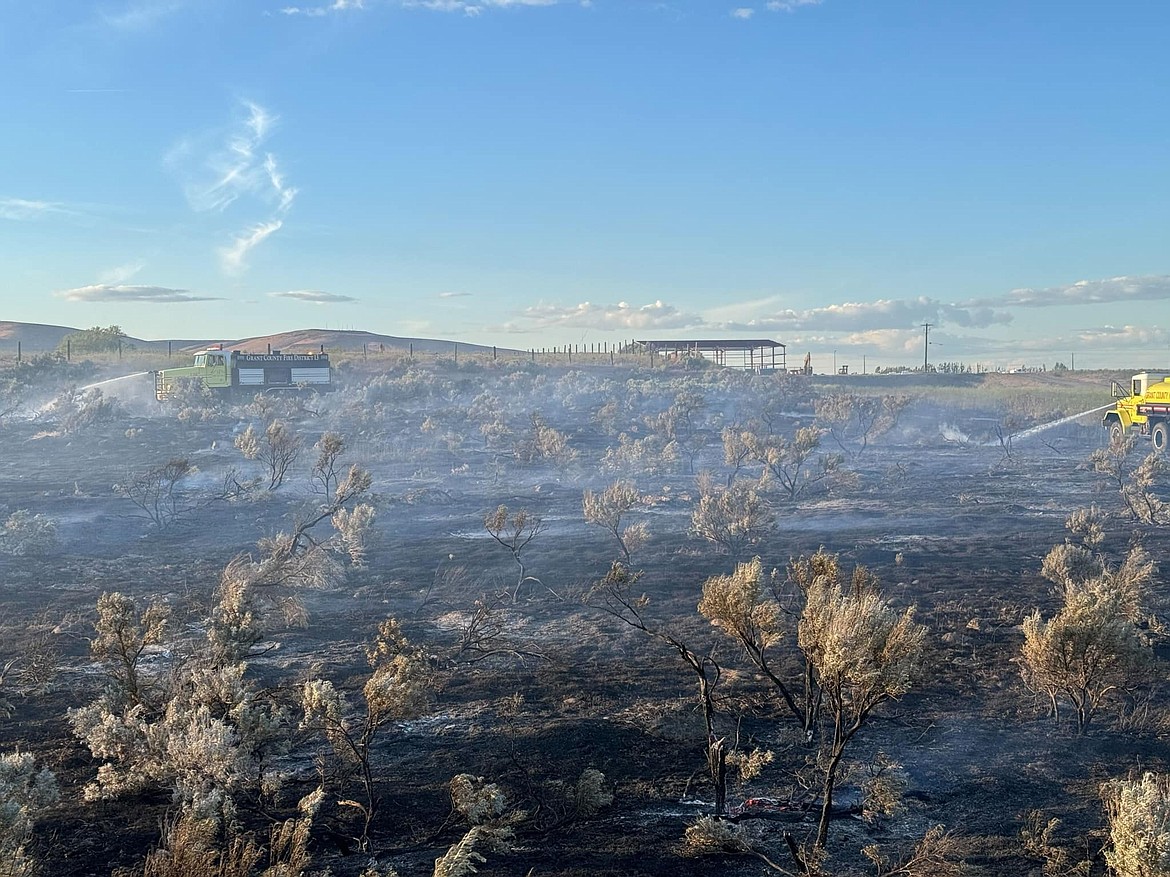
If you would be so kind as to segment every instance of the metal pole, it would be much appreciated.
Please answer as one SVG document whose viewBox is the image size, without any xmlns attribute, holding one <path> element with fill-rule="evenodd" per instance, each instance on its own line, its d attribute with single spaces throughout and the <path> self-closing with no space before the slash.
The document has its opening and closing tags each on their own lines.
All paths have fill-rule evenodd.
<svg viewBox="0 0 1170 877">
<path fill-rule="evenodd" d="M 924 322 L 923 326 L 924 330 L 924 373 L 928 370 L 929 350 L 928 352 L 929 342 L 929 330 L 932 325 L 928 322 Z"/>
</svg>

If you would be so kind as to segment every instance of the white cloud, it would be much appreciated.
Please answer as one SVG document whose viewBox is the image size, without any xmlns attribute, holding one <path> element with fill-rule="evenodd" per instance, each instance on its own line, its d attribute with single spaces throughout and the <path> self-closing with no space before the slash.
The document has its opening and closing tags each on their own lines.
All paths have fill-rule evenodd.
<svg viewBox="0 0 1170 877">
<path fill-rule="evenodd" d="M 4 219 L 16 221 L 26 221 L 38 219 L 51 215 L 71 214 L 74 212 L 61 203 L 38 200 L 31 200 L 16 198 L 0 198 L 0 219 Z"/>
<path fill-rule="evenodd" d="M 98 279 L 100 284 L 109 285 L 116 285 L 123 284 L 142 271 L 146 263 L 138 259 L 115 267 L 100 274 Z"/>
<path fill-rule="evenodd" d="M 438 298 L 446 299 L 471 296 L 473 294 L 466 292 L 441 292 L 437 294 Z"/>
<path fill-rule="evenodd" d="M 470 16 L 477 16 L 486 10 L 493 9 L 532 7 L 546 7 L 558 5 L 559 0 L 400 0 L 400 7 L 408 9 L 422 9 L 439 12 L 460 13 Z"/>
<path fill-rule="evenodd" d="M 765 7 L 770 11 L 793 12 L 803 7 L 816 6 L 821 4 L 823 0 L 770 0 Z"/>
<path fill-rule="evenodd" d="M 736 19 L 747 20 L 752 18 L 755 13 L 755 9 L 750 7 L 739 7 L 731 11 L 731 16 Z"/>
<path fill-rule="evenodd" d="M 140 31 L 148 29 L 181 9 L 186 4 L 181 0 L 140 0 L 123 8 L 117 12 L 106 12 L 101 14 L 102 21 L 111 28 L 124 31 Z"/>
<path fill-rule="evenodd" d="M 517 332 L 538 331 L 556 327 L 562 327 L 605 330 L 641 330 L 682 328 L 701 325 L 702 321 L 698 315 L 683 313 L 676 308 L 660 301 L 641 306 L 633 306 L 625 302 L 608 305 L 596 305 L 587 301 L 570 307 L 542 304 L 527 308 L 519 319 L 504 326 L 508 331 Z"/>
<path fill-rule="evenodd" d="M 190 207 L 199 212 L 224 212 L 242 197 L 251 195 L 274 204 L 279 212 L 287 211 L 298 191 L 287 184 L 279 169 L 276 156 L 270 152 L 261 153 L 260 149 L 276 125 L 278 118 L 261 105 L 251 101 L 241 101 L 241 108 L 246 112 L 224 136 L 222 142 L 201 160 L 201 166 L 191 167 L 191 155 L 196 148 L 186 142 L 173 150 L 167 161 L 186 179 L 185 191 Z"/>
<path fill-rule="evenodd" d="M 128 285 L 114 285 L 101 283 L 62 291 L 61 296 L 70 301 L 91 302 L 175 303 L 222 300 L 215 297 L 196 295 L 185 289 L 178 289 L 154 286 Z"/>
<path fill-rule="evenodd" d="M 194 211 L 202 213 L 226 213 L 238 206 L 266 207 L 270 213 L 268 219 L 253 222 L 234 235 L 232 243 L 218 250 L 222 268 L 226 273 L 237 274 L 246 269 L 246 257 L 253 249 L 283 226 L 283 221 L 299 191 L 288 183 L 275 154 L 262 148 L 276 127 L 279 117 L 257 102 L 245 100 L 240 102 L 241 115 L 230 128 L 214 138 L 216 145 L 208 150 L 190 142 L 179 143 L 167 157 L 167 162 L 186 181 L 184 187 L 188 202 Z"/>
<path fill-rule="evenodd" d="M 799 331 L 858 332 L 881 329 L 907 329 L 925 322 L 981 328 L 1011 322 L 1011 315 L 987 306 L 957 306 L 926 297 L 913 299 L 885 299 L 872 302 L 849 302 L 802 310 L 787 309 L 754 318 L 722 324 L 725 329 L 739 331 L 769 331 L 776 330 Z"/>
<path fill-rule="evenodd" d="M 355 297 L 316 290 L 296 290 L 270 293 L 271 297 L 286 298 L 319 304 L 340 303 L 350 303 L 358 301 Z"/>
<path fill-rule="evenodd" d="M 1153 326 L 1140 326 L 1126 325 L 1121 327 L 1106 326 L 1083 330 L 1077 334 L 1077 339 L 1081 342 L 1093 345 L 1097 349 L 1108 349 L 1133 350 L 1139 347 L 1153 347 L 1164 348 L 1170 340 L 1170 331 Z"/>
<path fill-rule="evenodd" d="M 334 0 L 334 2 L 326 5 L 321 5 L 304 7 L 292 6 L 285 7 L 279 10 L 282 14 L 290 16 L 301 15 L 312 17 L 322 17 L 334 13 L 365 9 L 364 0 Z"/>
<path fill-rule="evenodd" d="M 969 303 L 978 306 L 1007 307 L 1044 307 L 1093 304 L 1132 301 L 1170 300 L 1170 275 L 1146 275 L 1142 276 L 1125 276 L 1096 280 L 1083 280 L 1068 285 L 1043 288 L 1019 288 L 1001 296 L 977 300 Z"/>
<path fill-rule="evenodd" d="M 283 224 L 282 220 L 277 219 L 267 222 L 257 223 L 237 235 L 232 244 L 218 250 L 223 270 L 229 274 L 238 274 L 245 270 L 247 257 L 252 250 L 270 236 L 281 228 Z"/>
</svg>

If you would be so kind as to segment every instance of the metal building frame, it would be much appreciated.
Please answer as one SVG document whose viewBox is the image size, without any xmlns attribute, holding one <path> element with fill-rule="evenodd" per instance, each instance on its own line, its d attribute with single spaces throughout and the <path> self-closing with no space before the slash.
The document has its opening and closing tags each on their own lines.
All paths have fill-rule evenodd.
<svg viewBox="0 0 1170 877">
<path fill-rule="evenodd" d="M 711 340 L 683 339 L 679 340 L 638 340 L 634 342 L 647 352 L 674 359 L 701 356 L 721 366 L 753 371 L 771 371 L 786 372 L 786 345 L 769 339 L 733 339 Z"/>
</svg>

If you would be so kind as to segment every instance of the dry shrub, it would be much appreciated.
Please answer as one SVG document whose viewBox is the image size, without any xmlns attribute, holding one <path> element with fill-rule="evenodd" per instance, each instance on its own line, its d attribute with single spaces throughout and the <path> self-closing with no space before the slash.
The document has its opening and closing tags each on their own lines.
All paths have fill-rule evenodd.
<svg viewBox="0 0 1170 877">
<path fill-rule="evenodd" d="M 1170 872 L 1170 777 L 1147 772 L 1138 780 L 1114 780 L 1103 785 L 1102 790 L 1109 826 L 1110 847 L 1105 850 L 1106 862 L 1118 877 L 1166 877 Z"/>
<path fill-rule="evenodd" d="M 47 554 L 57 545 L 57 523 L 55 519 L 39 514 L 33 514 L 24 509 L 18 509 L 9 515 L 0 531 L 0 553 L 18 556 L 31 556 Z"/>
</svg>

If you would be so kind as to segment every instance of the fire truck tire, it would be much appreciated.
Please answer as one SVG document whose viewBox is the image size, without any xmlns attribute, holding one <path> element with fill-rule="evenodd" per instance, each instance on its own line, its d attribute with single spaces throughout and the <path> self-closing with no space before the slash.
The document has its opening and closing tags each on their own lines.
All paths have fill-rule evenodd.
<svg viewBox="0 0 1170 877">
<path fill-rule="evenodd" d="M 1109 426 L 1108 431 L 1110 444 L 1119 444 L 1123 439 L 1125 434 L 1125 430 L 1119 420 L 1112 420 Z"/>
<path fill-rule="evenodd" d="M 1159 422 L 1153 426 L 1151 433 L 1151 440 L 1154 450 L 1160 453 L 1165 451 L 1170 442 L 1170 427 L 1168 427 L 1166 422 Z"/>
</svg>

